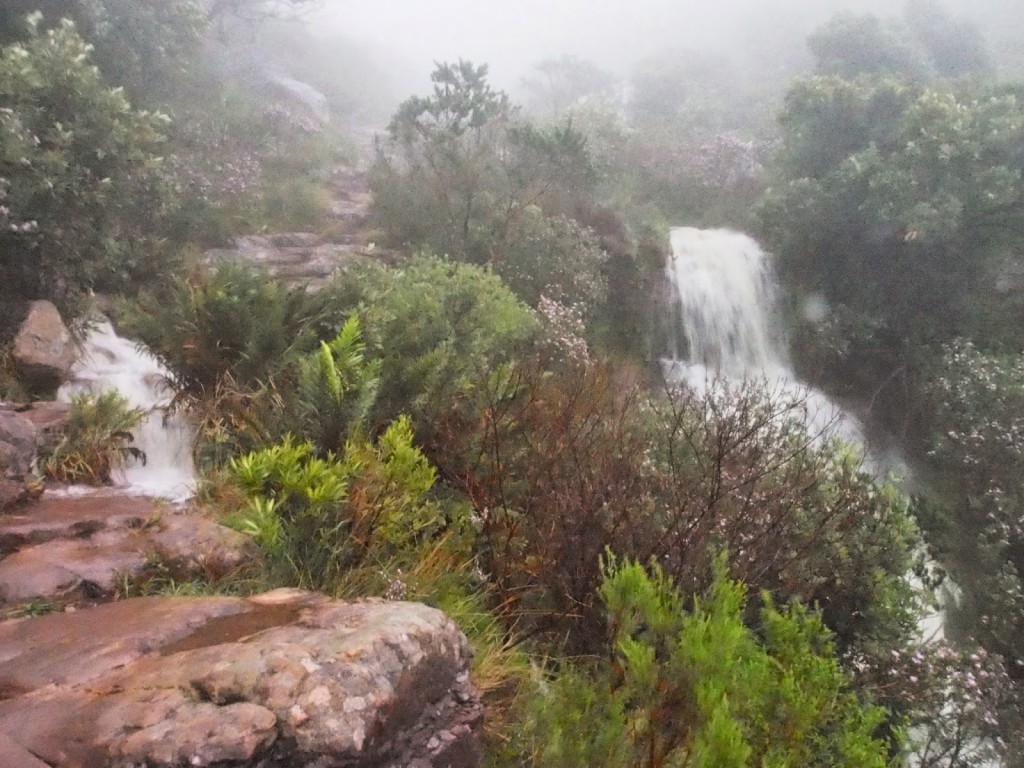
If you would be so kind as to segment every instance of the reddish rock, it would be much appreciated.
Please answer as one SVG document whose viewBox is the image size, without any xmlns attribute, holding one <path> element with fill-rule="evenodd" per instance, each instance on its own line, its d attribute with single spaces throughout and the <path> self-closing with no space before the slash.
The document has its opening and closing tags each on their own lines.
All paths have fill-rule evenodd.
<svg viewBox="0 0 1024 768">
<path fill-rule="evenodd" d="M 54 768 L 217 766 L 223 768 L 263 765 L 472 768 L 480 763 L 479 727 L 483 716 L 478 694 L 469 679 L 469 650 L 463 634 L 439 611 L 418 604 L 378 601 L 346 603 L 299 591 L 284 590 L 253 598 L 143 598 L 0 625 L 0 755 L 20 749 Z"/>
<path fill-rule="evenodd" d="M 34 301 L 14 340 L 12 351 L 15 364 L 20 376 L 31 388 L 39 390 L 54 390 L 69 374 L 76 357 L 76 350 L 70 333 L 55 306 L 50 301 Z"/>
<path fill-rule="evenodd" d="M 0 519 L 0 605 L 9 605 L 42 599 L 102 598 L 113 594 L 123 578 L 144 578 L 157 562 L 178 580 L 199 577 L 218 578 L 236 570 L 255 557 L 255 548 L 250 538 L 197 514 L 143 497 L 121 497 L 98 493 L 76 498 L 47 497 Z"/>
<path fill-rule="evenodd" d="M 32 422 L 21 413 L 10 407 L 0 407 L 0 513 L 30 497 L 36 484 L 31 474 L 31 467 L 36 455 L 38 440 L 38 431 Z"/>
</svg>

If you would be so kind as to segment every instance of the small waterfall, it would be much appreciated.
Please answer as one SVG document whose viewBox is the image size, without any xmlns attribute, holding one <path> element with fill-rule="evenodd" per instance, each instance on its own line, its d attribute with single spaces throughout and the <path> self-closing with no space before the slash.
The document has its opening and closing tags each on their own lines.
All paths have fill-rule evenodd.
<svg viewBox="0 0 1024 768">
<path fill-rule="evenodd" d="M 132 342 L 117 336 L 109 321 L 105 320 L 89 331 L 78 360 L 72 370 L 72 379 L 58 391 L 58 398 L 67 401 L 74 394 L 84 392 L 99 393 L 113 389 L 126 398 L 131 406 L 143 408 L 148 414 L 134 435 L 134 446 L 145 453 L 147 462 L 132 462 L 119 473 L 118 487 L 127 493 L 166 498 L 173 501 L 182 501 L 190 497 L 194 490 L 195 478 L 191 449 L 192 430 L 182 414 L 165 412 L 173 395 L 167 383 L 167 372 L 151 354 L 140 349 Z"/>
</svg>

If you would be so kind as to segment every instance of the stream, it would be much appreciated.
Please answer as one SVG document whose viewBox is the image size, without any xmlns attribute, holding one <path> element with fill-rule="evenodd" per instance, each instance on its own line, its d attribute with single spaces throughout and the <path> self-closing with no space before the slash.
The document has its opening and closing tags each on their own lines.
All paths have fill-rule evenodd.
<svg viewBox="0 0 1024 768">
<path fill-rule="evenodd" d="M 174 394 L 168 383 L 169 373 L 153 356 L 133 342 L 118 336 L 109 321 L 104 319 L 89 330 L 69 381 L 58 391 L 58 400 L 69 401 L 73 394 L 88 392 L 96 394 L 113 389 L 121 393 L 132 407 L 141 408 L 147 413 L 140 427 L 134 433 L 134 446 L 145 453 L 146 462 L 132 461 L 115 472 L 115 490 L 122 494 L 157 497 L 176 502 L 185 501 L 194 494 L 195 474 L 192 457 L 192 429 L 183 413 L 167 410 Z M 83 495 L 94 491 L 81 486 L 71 486 L 62 492 L 68 495 Z"/>
</svg>

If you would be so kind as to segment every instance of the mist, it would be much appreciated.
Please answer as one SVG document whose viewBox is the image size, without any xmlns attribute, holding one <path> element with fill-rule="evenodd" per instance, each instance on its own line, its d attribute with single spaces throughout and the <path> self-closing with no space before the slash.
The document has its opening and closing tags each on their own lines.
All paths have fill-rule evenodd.
<svg viewBox="0 0 1024 768">
<path fill-rule="evenodd" d="M 328 0 L 311 19 L 313 33 L 327 37 L 342 37 L 369 48 L 387 61 L 387 69 L 401 92 L 425 92 L 434 62 L 464 59 L 489 65 L 491 83 L 514 94 L 531 67 L 547 58 L 571 55 L 591 62 L 615 75 L 626 76 L 636 64 L 657 55 L 686 50 L 712 54 L 771 68 L 780 58 L 790 62 L 804 60 L 806 35 L 838 12 L 873 13 L 882 17 L 900 16 L 904 4 L 881 0 L 730 0 L 720 3 L 660 0 L 618 0 L 596 3 L 585 0 L 521 0 L 517 2 L 482 3 L 475 0 L 385 0 L 373 3 Z M 974 20 L 995 48 L 1012 46 L 1020 27 L 1014 0 L 984 0 L 980 2 L 942 3 L 949 14 Z"/>
</svg>

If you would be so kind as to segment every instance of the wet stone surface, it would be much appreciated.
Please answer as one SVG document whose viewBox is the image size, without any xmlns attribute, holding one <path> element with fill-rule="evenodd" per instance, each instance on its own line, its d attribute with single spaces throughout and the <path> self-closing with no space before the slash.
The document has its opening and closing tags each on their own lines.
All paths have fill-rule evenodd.
<svg viewBox="0 0 1024 768">
<path fill-rule="evenodd" d="M 34 766 L 33 760 L 57 768 L 152 766 L 408 766 L 466 768 L 479 765 L 482 707 L 469 677 L 470 653 L 464 636 L 443 613 L 419 604 L 375 601 L 348 603 L 297 590 L 282 590 L 251 598 L 135 598 L 77 611 L 0 624 L 0 758 L 5 766 Z"/>
</svg>

